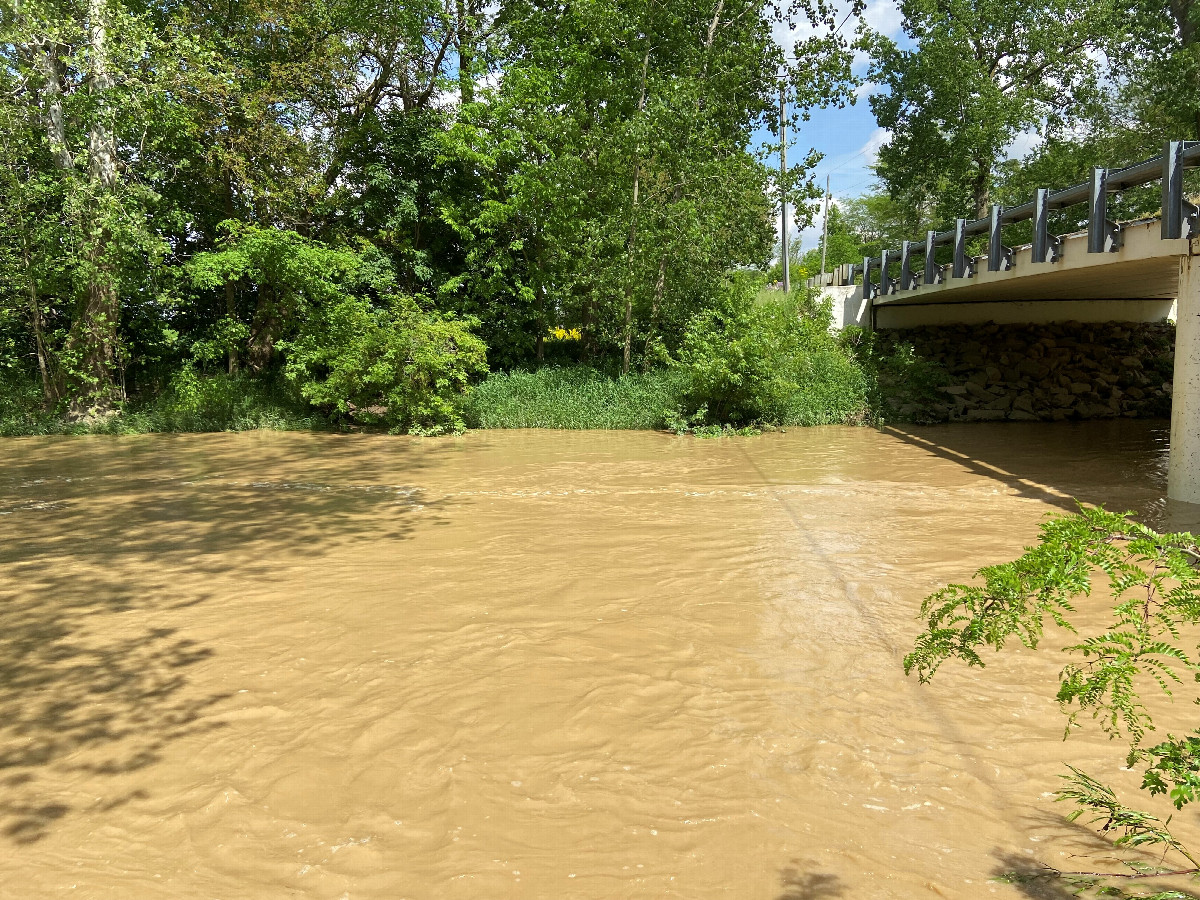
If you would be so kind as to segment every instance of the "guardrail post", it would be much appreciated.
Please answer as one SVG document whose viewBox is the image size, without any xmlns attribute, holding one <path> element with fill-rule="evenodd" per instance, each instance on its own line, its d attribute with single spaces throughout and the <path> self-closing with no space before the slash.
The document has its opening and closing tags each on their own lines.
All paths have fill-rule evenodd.
<svg viewBox="0 0 1200 900">
<path fill-rule="evenodd" d="M 873 260 L 868 257 L 864 257 L 862 265 L 863 279 L 863 298 L 867 300 L 871 300 L 875 298 L 874 286 L 871 281 L 871 272 Z"/>
<path fill-rule="evenodd" d="M 915 242 L 904 240 L 901 245 L 900 268 L 900 275 L 898 287 L 898 291 L 906 291 L 912 289 L 913 285 L 913 277 L 911 267 L 911 251 L 913 246 L 915 246 Z"/>
<path fill-rule="evenodd" d="M 1107 219 L 1107 192 L 1108 170 L 1097 166 L 1093 171 L 1090 188 L 1088 248 L 1088 253 L 1116 252 L 1120 247 L 1120 227 Z"/>
<path fill-rule="evenodd" d="M 1004 208 L 1000 205 L 992 205 L 990 213 L 989 236 L 988 270 L 992 272 L 1004 271 L 1012 268 L 1013 254 L 1011 250 L 1003 245 L 1002 236 L 1002 229 Z"/>
<path fill-rule="evenodd" d="M 922 282 L 927 285 L 932 285 L 938 283 L 939 277 L 938 266 L 935 260 L 935 256 L 936 248 L 935 244 L 936 232 L 931 230 L 927 234 L 925 246 L 925 261 Z"/>
<path fill-rule="evenodd" d="M 1036 263 L 1046 263 L 1049 251 L 1048 216 L 1049 211 L 1048 204 L 1049 190 L 1045 188 L 1038 188 L 1035 193 L 1033 218 L 1034 230 L 1031 254 L 1031 262 Z"/>
<path fill-rule="evenodd" d="M 955 220 L 954 235 L 954 253 L 952 275 L 953 279 L 966 277 L 967 273 L 966 251 L 965 242 L 966 238 L 965 231 L 966 219 L 960 218 Z"/>
<path fill-rule="evenodd" d="M 1095 167 L 1092 174 L 1089 204 L 1089 224 L 1088 253 L 1097 253 L 1104 252 L 1105 246 L 1105 224 L 1107 220 L 1107 169 Z"/>
<path fill-rule="evenodd" d="M 1183 190 L 1184 160 L 1184 143 L 1176 141 L 1166 143 L 1163 156 L 1161 237 L 1165 240 L 1179 239 L 1183 237 L 1185 220 L 1189 223 L 1188 236 L 1193 238 L 1195 230 L 1194 222 L 1200 209 L 1185 199 Z"/>
<path fill-rule="evenodd" d="M 881 251 L 881 259 L 880 294 L 886 296 L 892 293 L 894 288 L 894 283 L 890 277 L 889 269 L 893 259 L 891 251 L 885 249 Z"/>
</svg>

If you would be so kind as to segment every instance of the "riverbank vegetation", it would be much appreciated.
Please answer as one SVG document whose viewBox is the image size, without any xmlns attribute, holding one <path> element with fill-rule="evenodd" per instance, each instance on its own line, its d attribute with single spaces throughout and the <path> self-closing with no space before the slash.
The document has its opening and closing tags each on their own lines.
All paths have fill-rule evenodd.
<svg viewBox="0 0 1200 900">
<path fill-rule="evenodd" d="M 816 315 L 787 330 L 769 321 L 805 308 L 804 298 L 748 304 L 772 264 L 779 191 L 786 188 L 801 225 L 816 213 L 815 152 L 797 154 L 783 177 L 772 166 L 781 86 L 793 128 L 816 106 L 842 106 L 865 94 L 889 137 L 878 154 L 878 190 L 836 203 L 829 214 L 826 265 L 851 261 L 991 202 L 1026 200 L 1031 186 L 1076 180 L 1094 164 L 1116 165 L 1154 153 L 1164 137 L 1200 138 L 1200 83 L 1195 4 L 1085 2 L 900 4 L 905 36 L 898 42 L 870 31 L 859 0 L 840 10 L 817 0 L 674 0 L 648 5 L 616 0 L 566 6 L 524 0 L 233 4 L 220 9 L 190 0 L 20 0 L 0 12 L 0 431 L 46 430 L 358 426 L 431 433 L 476 423 L 651 424 L 688 428 L 855 421 L 868 417 L 875 369 L 861 345 L 819 337 Z M 1154 199 L 1132 190 L 1113 208 L 1133 214 Z M 797 260 L 796 281 L 820 265 L 816 253 Z M 785 32 L 804 36 L 785 48 L 775 38 Z"/>
<path fill-rule="evenodd" d="M 753 135 L 777 127 L 779 72 L 796 120 L 811 106 L 845 103 L 852 95 L 850 60 L 864 37 L 816 0 L 783 6 L 767 0 L 630 4 L 620 0 L 562 7 L 518 0 L 394 3 L 367 2 L 211 4 L 128 0 L 23 0 L 0 11 L 0 367 L 11 384 L 5 428 L 97 426 L 113 416 L 176 427 L 253 424 L 257 407 L 271 421 L 381 426 L 405 432 L 461 428 L 468 389 L 492 372 L 521 374 L 555 363 L 662 380 L 696 318 L 720 307 L 739 271 L 763 269 L 773 246 L 772 200 L 780 181 Z M 805 26 L 806 38 L 786 53 L 772 35 L 779 22 Z M 811 156 L 785 178 L 796 197 L 807 197 Z M 233 398 L 209 414 L 170 413 L 207 396 Z M 277 397 L 310 408 L 282 415 Z M 34 407 L 23 384 L 32 379 L 41 395 Z"/>
</svg>

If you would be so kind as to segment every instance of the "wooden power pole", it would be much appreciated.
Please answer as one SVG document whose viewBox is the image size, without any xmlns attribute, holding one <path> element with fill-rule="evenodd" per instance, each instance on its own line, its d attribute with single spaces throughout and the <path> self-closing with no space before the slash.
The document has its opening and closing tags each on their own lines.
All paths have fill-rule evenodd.
<svg viewBox="0 0 1200 900">
<path fill-rule="evenodd" d="M 780 157 L 781 232 L 782 268 L 783 289 L 785 293 L 790 292 L 790 271 L 789 263 L 787 197 L 785 184 L 787 175 L 786 148 L 787 141 L 786 132 L 785 84 L 780 84 L 780 138 L 781 142 Z"/>
<path fill-rule="evenodd" d="M 821 270 L 821 285 L 824 286 L 824 278 L 826 270 L 827 241 L 828 233 L 828 222 L 829 208 L 831 199 L 830 190 L 830 175 L 827 173 L 827 182 L 825 196 L 825 206 L 823 220 Z"/>
</svg>

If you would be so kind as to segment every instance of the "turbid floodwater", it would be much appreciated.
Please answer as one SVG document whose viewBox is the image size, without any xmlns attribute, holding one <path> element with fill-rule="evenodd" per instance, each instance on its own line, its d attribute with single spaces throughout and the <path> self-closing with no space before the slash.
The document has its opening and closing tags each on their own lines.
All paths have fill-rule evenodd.
<svg viewBox="0 0 1200 900">
<path fill-rule="evenodd" d="M 992 425 L 891 429 L 819 428 L 713 441 L 651 433 L 482 432 L 446 439 L 265 433 L 172 436 L 4 439 L 0 449 L 0 896 L 7 898 L 428 898 L 685 899 L 1069 897 L 1060 887 L 994 883 L 996 873 L 1045 863 L 1088 868 L 1111 853 L 1051 800 L 1064 759 L 1120 782 L 1120 748 L 1091 731 L 1062 743 L 1063 720 L 1052 700 L 1062 656 L 1053 649 L 1002 655 L 984 671 L 947 667 L 929 687 L 903 676 L 901 660 L 918 630 L 917 605 L 931 589 L 1018 554 L 1048 513 L 1071 508 L 1071 497 L 1136 510 L 1154 524 L 1186 525 L 1165 501 L 1166 424 L 1126 420 L 1065 425 Z M 1104 618 L 1103 597 L 1085 602 L 1081 616 Z"/>
</svg>

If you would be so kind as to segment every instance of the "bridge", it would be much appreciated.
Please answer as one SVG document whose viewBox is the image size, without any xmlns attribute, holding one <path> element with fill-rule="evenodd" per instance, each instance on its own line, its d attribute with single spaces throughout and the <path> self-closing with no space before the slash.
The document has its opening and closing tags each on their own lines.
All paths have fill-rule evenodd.
<svg viewBox="0 0 1200 900">
<path fill-rule="evenodd" d="M 807 282 L 833 304 L 835 325 L 885 329 L 944 324 L 997 323 L 1035 323 L 1070 320 L 1151 322 L 1173 317 L 1177 323 L 1174 368 L 1168 498 L 1200 505 L 1200 208 L 1189 201 L 1184 190 L 1184 171 L 1200 167 L 1200 142 L 1169 142 L 1160 156 L 1121 169 L 1094 168 L 1090 181 L 1056 191 L 1038 189 L 1031 201 L 1016 207 L 992 206 L 988 217 L 976 220 L 957 219 L 952 230 L 927 232 L 924 240 L 903 241 L 900 246 Z M 1161 181 L 1161 216 L 1133 222 L 1114 222 L 1109 215 L 1109 195 Z M 1050 212 L 1087 203 L 1088 230 L 1058 236 L 1049 232 Z M 1025 221 L 1032 222 L 1032 243 L 1009 247 L 1004 242 L 1004 226 Z M 968 245 L 981 235 L 987 237 L 986 254 L 969 254 Z"/>
</svg>

